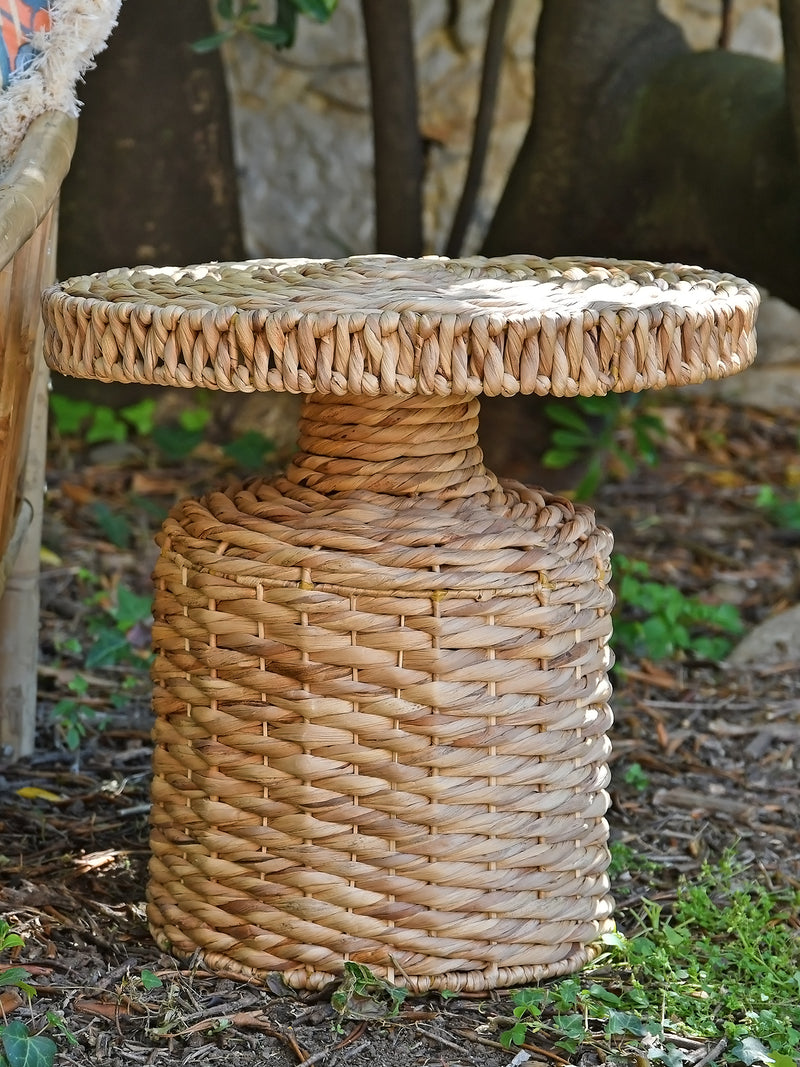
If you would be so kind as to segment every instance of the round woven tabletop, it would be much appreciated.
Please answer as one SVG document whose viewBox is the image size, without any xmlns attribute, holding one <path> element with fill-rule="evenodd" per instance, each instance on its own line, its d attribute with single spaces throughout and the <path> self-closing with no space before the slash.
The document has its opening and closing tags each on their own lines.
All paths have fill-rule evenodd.
<svg viewBox="0 0 800 1067">
<path fill-rule="evenodd" d="M 459 259 L 365 256 L 339 260 L 259 260 L 178 268 L 139 267 L 70 279 L 44 293 L 45 353 L 50 367 L 65 374 L 102 380 L 241 391 L 272 390 L 322 394 L 473 395 L 592 395 L 695 383 L 736 373 L 751 363 L 755 354 L 754 320 L 759 298 L 754 286 L 733 276 L 680 265 L 577 258 L 548 260 L 527 256 Z"/>
</svg>

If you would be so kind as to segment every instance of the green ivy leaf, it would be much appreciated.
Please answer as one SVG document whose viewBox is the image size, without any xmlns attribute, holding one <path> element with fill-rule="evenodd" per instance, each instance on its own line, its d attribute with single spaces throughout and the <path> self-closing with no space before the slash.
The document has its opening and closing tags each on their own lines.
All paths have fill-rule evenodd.
<svg viewBox="0 0 800 1067">
<path fill-rule="evenodd" d="M 126 440 L 128 435 L 128 428 L 126 424 L 112 408 L 103 405 L 95 408 L 92 416 L 92 420 L 86 433 L 85 438 L 88 443 L 121 442 Z"/>
<path fill-rule="evenodd" d="M 259 469 L 263 464 L 265 456 L 274 451 L 273 442 L 257 431 L 249 431 L 223 447 L 224 454 L 236 462 L 241 467 L 251 470 Z"/>
<path fill-rule="evenodd" d="M 758 1039 L 751 1037 L 746 1037 L 732 1047 L 732 1054 L 736 1056 L 748 1067 L 754 1063 L 772 1064 L 773 1058 L 767 1049 Z"/>
<path fill-rule="evenodd" d="M 663 1048 L 655 1047 L 648 1050 L 647 1057 L 650 1062 L 661 1062 L 667 1067 L 682 1067 L 686 1060 L 688 1054 L 679 1049 L 673 1044 L 669 1043 Z"/>
<path fill-rule="evenodd" d="M 9 1067 L 52 1067 L 57 1049 L 55 1043 L 49 1038 L 42 1035 L 32 1036 L 28 1031 L 26 1026 L 20 1022 L 11 1022 L 2 1028 L 1 1039 Z"/>
<path fill-rule="evenodd" d="M 204 436 L 202 428 L 188 428 L 183 425 L 171 424 L 155 427 L 152 434 L 153 439 L 159 449 L 165 456 L 175 459 L 182 459 L 189 455 L 202 441 Z"/>
<path fill-rule="evenodd" d="M 121 408 L 119 413 L 122 418 L 133 427 L 138 435 L 144 437 L 149 436 L 153 430 L 156 401 L 151 399 L 144 399 L 138 403 Z"/>
<path fill-rule="evenodd" d="M 605 1027 L 606 1036 L 629 1034 L 633 1036 L 643 1036 L 645 1032 L 644 1026 L 639 1018 L 631 1013 L 610 1008 Z"/>
<path fill-rule="evenodd" d="M 163 982 L 161 978 L 149 969 L 143 969 L 141 973 L 141 978 L 142 984 L 146 990 L 163 989 Z"/>
<path fill-rule="evenodd" d="M 198 54 L 204 54 L 209 53 L 217 49 L 223 43 L 228 40 L 233 36 L 235 31 L 232 29 L 227 29 L 191 43 L 191 47 L 194 52 Z"/>
<path fill-rule="evenodd" d="M 0 972 L 0 986 L 12 986 L 17 988 L 29 996 L 35 995 L 35 990 L 28 980 L 31 978 L 31 973 L 22 967 L 10 967 Z"/>
<path fill-rule="evenodd" d="M 794 1056 L 783 1054 L 770 1053 L 771 1063 L 771 1067 L 797 1067 L 797 1061 Z"/>
<path fill-rule="evenodd" d="M 325 22 L 330 18 L 337 5 L 338 0 L 294 0 L 294 4 L 301 13 L 314 19 L 319 22 Z"/>
<path fill-rule="evenodd" d="M 152 607 L 152 598 L 148 595 L 144 596 L 136 594 L 125 586 L 121 585 L 117 587 L 116 604 L 110 612 L 121 632 L 126 633 L 136 624 L 149 618 Z"/>
<path fill-rule="evenodd" d="M 567 1008 L 573 1007 L 577 1001 L 580 991 L 580 982 L 573 978 L 567 978 L 558 983 L 554 990 L 555 997 L 559 1006 Z"/>
<path fill-rule="evenodd" d="M 512 998 L 515 1005 L 514 1014 L 518 1016 L 528 1013 L 538 1018 L 541 1014 L 542 1007 L 546 1004 L 549 998 L 549 993 L 548 989 L 527 987 L 515 992 Z"/>
<path fill-rule="evenodd" d="M 86 662 L 87 668 L 92 669 L 117 663 L 119 659 L 130 647 L 126 636 L 115 628 L 110 627 L 99 632 L 94 643 L 87 653 Z"/>
<path fill-rule="evenodd" d="M 567 1015 L 555 1015 L 552 1021 L 554 1026 L 559 1032 L 559 1034 L 573 1042 L 582 1042 L 587 1037 L 587 1033 L 584 1023 L 584 1015 L 577 1013 L 572 1013 Z"/>
<path fill-rule="evenodd" d="M 70 397 L 54 393 L 50 397 L 50 409 L 58 432 L 65 437 L 77 434 L 93 412 L 93 405 L 88 401 L 76 400 Z"/>
<path fill-rule="evenodd" d="M 622 1004 L 619 996 L 594 982 L 585 992 L 582 998 L 585 1002 L 589 1000 L 595 1000 L 607 1005 L 618 1007 Z"/>
<path fill-rule="evenodd" d="M 92 515 L 98 526 L 112 544 L 119 548 L 127 548 L 130 544 L 134 533 L 126 516 L 112 511 L 104 501 L 96 501 L 92 507 Z"/>
</svg>

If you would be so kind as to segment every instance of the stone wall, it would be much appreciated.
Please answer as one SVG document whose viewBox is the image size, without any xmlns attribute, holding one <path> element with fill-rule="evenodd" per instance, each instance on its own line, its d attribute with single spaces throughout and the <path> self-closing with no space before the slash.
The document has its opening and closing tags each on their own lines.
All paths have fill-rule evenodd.
<svg viewBox="0 0 800 1067">
<path fill-rule="evenodd" d="M 339 256 L 373 250 L 369 98 L 359 0 L 341 0 L 331 22 L 321 27 L 301 18 L 297 45 L 282 54 L 243 35 L 225 46 L 224 53 L 231 98 L 245 240 L 249 253 L 255 256 Z M 426 141 L 425 226 L 429 252 L 441 251 L 465 171 L 476 102 L 485 30 L 491 0 L 414 0 L 422 131 Z M 541 0 L 517 0 L 512 6 L 497 113 L 477 221 L 468 237 L 468 252 L 477 249 L 529 121 L 533 97 L 532 64 L 534 34 Z M 733 0 L 731 48 L 778 59 L 781 48 L 778 0 Z M 721 0 L 659 0 L 666 15 L 680 22 L 693 48 L 714 48 L 720 31 Z"/>
</svg>

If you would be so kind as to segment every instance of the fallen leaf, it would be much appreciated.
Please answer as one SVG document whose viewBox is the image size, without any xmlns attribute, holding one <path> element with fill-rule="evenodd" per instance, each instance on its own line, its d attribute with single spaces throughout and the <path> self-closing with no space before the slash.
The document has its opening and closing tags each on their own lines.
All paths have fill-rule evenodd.
<svg viewBox="0 0 800 1067">
<path fill-rule="evenodd" d="M 77 505 L 82 506 L 90 502 L 94 497 L 94 493 L 84 485 L 67 482 L 62 482 L 60 488 L 61 493 L 68 499 Z"/>
<path fill-rule="evenodd" d="M 9 989 L 0 994 L 0 1010 L 4 1015 L 10 1013 L 23 1003 L 24 998 L 18 990 L 14 989 Z"/>
<path fill-rule="evenodd" d="M 41 799 L 56 803 L 62 803 L 65 798 L 53 793 L 48 790 L 34 786 L 25 786 L 16 790 L 16 794 L 21 797 L 27 799 Z"/>
</svg>

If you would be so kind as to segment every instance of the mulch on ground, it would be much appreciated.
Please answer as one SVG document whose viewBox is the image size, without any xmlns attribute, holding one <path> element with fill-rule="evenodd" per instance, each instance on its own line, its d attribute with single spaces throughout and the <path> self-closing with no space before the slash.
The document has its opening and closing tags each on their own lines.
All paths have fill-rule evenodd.
<svg viewBox="0 0 800 1067">
<path fill-rule="evenodd" d="M 327 994 L 295 994 L 276 980 L 266 990 L 217 978 L 202 968 L 164 956 L 149 938 L 145 918 L 150 743 L 147 681 L 140 662 L 85 669 L 71 637 L 88 647 L 92 622 L 119 585 L 146 595 L 155 552 L 151 537 L 160 508 L 230 475 L 214 446 L 178 466 L 139 444 L 76 451 L 72 442 L 52 442 L 45 545 L 50 551 L 43 575 L 39 734 L 35 756 L 0 768 L 0 913 L 27 941 L 15 960 L 30 971 L 38 994 L 28 1009 L 10 989 L 0 999 L 5 1012 L 30 1023 L 54 1011 L 75 1039 L 60 1038 L 58 1064 L 296 1065 L 510 1065 L 514 1055 L 498 1041 L 511 1013 L 507 996 L 408 998 L 394 1019 L 340 1019 Z M 624 931 L 643 895 L 669 903 L 681 874 L 690 876 L 731 846 L 766 879 L 800 886 L 800 664 L 790 661 L 746 669 L 682 658 L 666 662 L 627 659 L 615 677 L 611 835 L 658 865 L 654 870 L 622 872 L 617 878 L 618 922 Z M 800 533 L 773 525 L 756 502 L 759 485 L 797 495 L 800 477 L 796 430 L 791 421 L 702 399 L 661 409 L 670 434 L 658 467 L 614 472 L 594 500 L 600 520 L 614 530 L 618 552 L 649 563 L 651 576 L 709 601 L 735 603 L 748 628 L 800 600 Z M 90 680 L 84 702 L 109 720 L 104 729 L 90 728 L 76 751 L 70 750 L 50 720 L 53 706 L 76 693 L 70 686 L 77 673 Z M 98 522 L 98 503 L 128 522 L 122 548 L 108 540 Z M 565 1053 L 532 1045 L 529 1063 L 567 1063 Z M 600 1063 L 597 1050 L 586 1050 L 580 1063 Z"/>
</svg>

